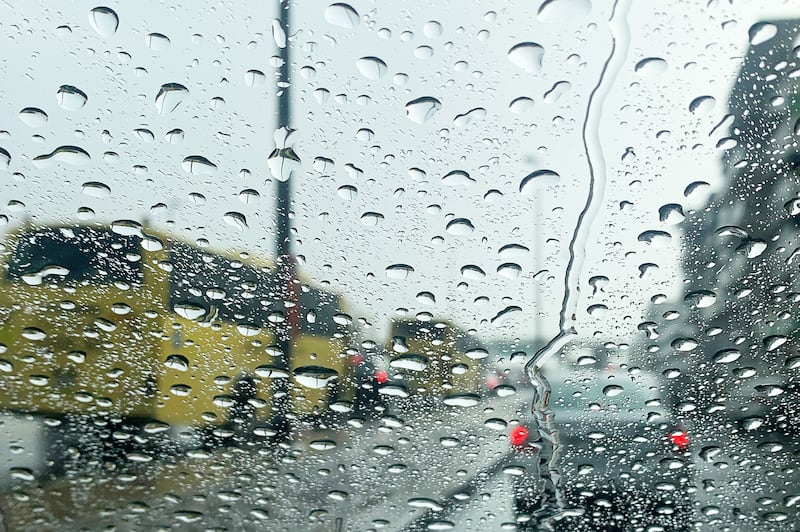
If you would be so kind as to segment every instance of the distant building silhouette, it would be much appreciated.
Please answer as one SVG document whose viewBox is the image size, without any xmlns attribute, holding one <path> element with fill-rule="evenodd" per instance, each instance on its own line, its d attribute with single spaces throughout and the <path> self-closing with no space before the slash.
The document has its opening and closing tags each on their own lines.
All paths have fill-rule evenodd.
<svg viewBox="0 0 800 532">
<path fill-rule="evenodd" d="M 794 354 L 800 311 L 800 113 L 800 20 L 780 20 L 760 22 L 761 33 L 751 29 L 751 43 L 728 101 L 729 114 L 719 127 L 727 129 L 712 135 L 736 146 L 724 150 L 721 161 L 725 187 L 715 193 L 704 208 L 687 213 L 682 261 L 684 273 L 684 302 L 674 307 L 682 316 L 673 322 L 664 318 L 667 305 L 654 305 L 650 316 L 660 336 L 650 334 L 649 343 L 661 347 L 665 368 L 675 367 L 683 373 L 671 386 L 675 400 L 690 411 L 693 403 L 698 412 L 724 404 L 729 415 L 736 418 L 734 395 L 755 397 L 759 392 L 752 386 L 757 375 L 773 378 L 777 383 L 786 381 L 785 360 Z M 724 349 L 737 349 L 741 357 L 729 363 L 717 363 Z M 741 379 L 735 368 L 753 367 L 758 374 L 750 380 Z M 685 352 L 676 348 L 686 337 L 697 341 L 697 348 Z M 784 394 L 778 401 L 798 401 L 794 394 Z M 786 343 L 770 351 L 780 336 L 786 336 Z M 763 42 L 752 36 L 769 36 L 774 28 L 775 36 Z"/>
</svg>

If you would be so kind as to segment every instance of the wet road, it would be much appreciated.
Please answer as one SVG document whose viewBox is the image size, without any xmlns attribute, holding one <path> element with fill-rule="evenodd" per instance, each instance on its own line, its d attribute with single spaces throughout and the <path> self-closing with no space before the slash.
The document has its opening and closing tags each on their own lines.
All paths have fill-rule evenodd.
<svg viewBox="0 0 800 532">
<path fill-rule="evenodd" d="M 513 461 L 506 429 L 485 421 L 489 419 L 515 420 L 529 408 L 529 399 L 522 393 L 507 398 L 490 397 L 469 408 L 437 407 L 410 402 L 392 405 L 387 412 L 358 427 L 347 424 L 326 429 L 303 429 L 296 433 L 289 444 L 278 447 L 261 439 L 226 447 L 163 453 L 157 449 L 129 453 L 121 461 L 91 460 L 54 478 L 43 474 L 46 466 L 35 464 L 37 430 L 32 422 L 6 419 L 4 429 L 15 434 L 1 455 L 6 464 L 0 505 L 7 530 L 102 529 L 115 524 L 117 530 L 167 529 L 204 530 L 422 530 L 426 529 L 491 530 L 514 529 L 516 519 L 511 478 L 505 467 Z M 690 464 L 695 482 L 688 489 L 698 530 L 795 530 L 799 490 L 796 443 L 787 438 L 756 432 L 719 433 L 693 441 Z"/>
</svg>

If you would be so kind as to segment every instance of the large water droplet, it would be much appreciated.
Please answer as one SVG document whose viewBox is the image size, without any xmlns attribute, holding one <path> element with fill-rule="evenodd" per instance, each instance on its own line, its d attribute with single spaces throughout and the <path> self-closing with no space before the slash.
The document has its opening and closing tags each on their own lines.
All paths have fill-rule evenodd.
<svg viewBox="0 0 800 532">
<path fill-rule="evenodd" d="M 236 325 L 236 329 L 239 334 L 245 337 L 253 337 L 258 335 L 262 331 L 260 326 L 249 323 L 240 323 Z"/>
<path fill-rule="evenodd" d="M 591 10 L 591 4 L 589 0 L 546 0 L 540 7 L 537 14 L 538 20 L 545 22 L 572 22 L 575 18 L 587 15 Z"/>
<path fill-rule="evenodd" d="M 588 281 L 589 285 L 593 288 L 593 294 L 597 294 L 599 292 L 604 292 L 610 281 L 610 280 L 607 276 L 599 275 L 591 277 Z"/>
<path fill-rule="evenodd" d="M 751 259 L 758 257 L 765 252 L 768 246 L 766 241 L 760 239 L 750 238 L 745 238 L 742 242 L 736 249 L 736 251 L 743 254 Z"/>
<path fill-rule="evenodd" d="M 390 365 L 393 367 L 413 371 L 422 371 L 427 368 L 429 361 L 427 357 L 417 354 L 405 354 L 395 358 L 390 361 Z"/>
<path fill-rule="evenodd" d="M 545 93 L 543 99 L 545 103 L 549 104 L 553 104 L 557 102 L 565 94 L 571 89 L 571 84 L 567 81 L 560 81 L 555 83 L 551 89 Z"/>
<path fill-rule="evenodd" d="M 414 272 L 414 268 L 409 265 L 403 264 L 395 264 L 388 266 L 385 270 L 387 277 L 395 279 L 403 279 L 407 278 L 410 274 Z"/>
<path fill-rule="evenodd" d="M 481 348 L 472 348 L 464 352 L 465 356 L 470 359 L 475 360 L 483 359 L 489 356 L 488 350 Z"/>
<path fill-rule="evenodd" d="M 763 344 L 767 352 L 772 351 L 777 349 L 788 341 L 788 337 L 781 335 L 772 335 L 765 338 L 764 337 Z"/>
<path fill-rule="evenodd" d="M 485 420 L 484 425 L 488 428 L 493 430 L 502 431 L 507 427 L 508 423 L 501 418 L 490 418 Z"/>
<path fill-rule="evenodd" d="M 187 172 L 193 175 L 204 176 L 208 176 L 212 175 L 216 172 L 217 168 L 216 166 L 203 156 L 193 155 L 185 158 L 182 163 L 182 168 Z"/>
<path fill-rule="evenodd" d="M 111 223 L 111 228 L 114 233 L 124 236 L 136 236 L 143 237 L 142 226 L 140 223 L 133 220 L 116 220 Z"/>
<path fill-rule="evenodd" d="M 519 190 L 522 194 L 531 194 L 535 189 L 558 183 L 560 179 L 560 175 L 552 170 L 544 169 L 540 169 L 529 174 L 520 181 Z"/>
<path fill-rule="evenodd" d="M 784 204 L 784 208 L 790 216 L 796 216 L 800 215 L 800 198 L 793 198 Z"/>
<path fill-rule="evenodd" d="M 498 251 L 498 255 L 502 258 L 507 259 L 523 257 L 529 254 L 530 249 L 525 246 L 513 243 L 502 246 Z"/>
<path fill-rule="evenodd" d="M 521 307 L 511 305 L 513 306 L 508 306 L 500 311 L 490 320 L 491 324 L 496 327 L 500 327 L 509 321 L 516 317 L 522 313 Z"/>
<path fill-rule="evenodd" d="M 79 166 L 84 165 L 90 162 L 91 158 L 88 152 L 77 146 L 60 146 L 50 153 L 38 156 L 33 159 L 33 164 L 38 168 L 45 168 L 50 166 L 55 162 L 63 163 L 74 166 Z"/>
<path fill-rule="evenodd" d="M 694 350 L 699 344 L 695 339 L 691 338 L 675 338 L 671 343 L 671 347 L 676 350 L 682 352 L 688 352 Z"/>
<path fill-rule="evenodd" d="M 465 218 L 455 218 L 446 224 L 446 232 L 452 235 L 461 236 L 471 234 L 475 230 L 474 226 L 470 220 Z"/>
<path fill-rule="evenodd" d="M 240 191 L 238 195 L 240 201 L 246 204 L 254 203 L 260 198 L 260 194 L 257 190 L 253 189 L 245 189 Z"/>
<path fill-rule="evenodd" d="M 371 56 L 359 58 L 356 65 L 360 73 L 366 78 L 372 80 L 377 80 L 385 76 L 388 69 L 386 63 L 379 58 Z"/>
<path fill-rule="evenodd" d="M 89 19 L 91 27 L 102 37 L 110 37 L 117 31 L 119 24 L 119 19 L 116 13 L 111 8 L 100 6 L 92 9 L 89 14 Z"/>
<path fill-rule="evenodd" d="M 698 291 L 694 291 L 688 294 L 684 297 L 684 301 L 692 308 L 706 308 L 712 305 L 716 302 L 716 293 L 706 290 L 700 290 Z"/>
<path fill-rule="evenodd" d="M 172 129 L 165 134 L 165 139 L 167 143 L 172 144 L 179 144 L 183 142 L 184 136 L 184 131 L 180 129 Z"/>
<path fill-rule="evenodd" d="M 415 57 L 422 59 L 430 59 L 433 55 L 433 50 L 430 46 L 422 45 L 415 48 L 414 53 Z"/>
<path fill-rule="evenodd" d="M 366 226 L 376 226 L 384 219 L 384 215 L 380 213 L 374 212 L 366 212 L 361 215 L 361 223 Z"/>
<path fill-rule="evenodd" d="M 431 20 L 425 23 L 423 27 L 423 33 L 427 38 L 432 39 L 442 36 L 443 27 L 439 22 Z"/>
<path fill-rule="evenodd" d="M 171 41 L 167 36 L 160 33 L 149 33 L 145 38 L 145 40 L 147 47 L 155 51 L 163 51 L 169 48 Z"/>
<path fill-rule="evenodd" d="M 184 318 L 192 321 L 201 319 L 208 312 L 204 307 L 190 303 L 179 303 L 174 306 L 175 313 Z"/>
<path fill-rule="evenodd" d="M 712 358 L 713 363 L 721 364 L 725 364 L 733 362 L 737 360 L 741 357 L 741 353 L 736 349 L 725 349 L 717 352 Z"/>
<path fill-rule="evenodd" d="M 435 296 L 432 292 L 422 291 L 417 294 L 416 297 L 417 301 L 423 304 L 430 305 L 434 305 L 436 302 Z"/>
<path fill-rule="evenodd" d="M 540 44 L 533 42 L 523 42 L 512 47 L 508 52 L 508 59 L 516 66 L 528 72 L 536 73 L 541 70 L 544 53 L 544 49 Z"/>
<path fill-rule="evenodd" d="M 111 191 L 110 187 L 106 184 L 101 182 L 94 181 L 91 181 L 83 183 L 82 188 L 82 192 L 87 195 L 92 197 L 99 198 L 106 198 L 111 195 Z"/>
<path fill-rule="evenodd" d="M 29 127 L 36 128 L 44 126 L 48 120 L 48 115 L 43 110 L 32 107 L 26 107 L 19 112 L 19 117 L 21 121 Z"/>
<path fill-rule="evenodd" d="M 509 105 L 509 111 L 514 114 L 521 114 L 533 108 L 534 106 L 534 102 L 531 98 L 527 97 L 520 97 L 511 101 Z"/>
<path fill-rule="evenodd" d="M 486 109 L 482 108 L 474 108 L 466 113 L 457 115 L 453 121 L 454 126 L 459 127 L 465 127 L 474 121 L 478 121 L 483 119 L 486 117 L 487 113 Z"/>
<path fill-rule="evenodd" d="M 183 85 L 176 83 L 168 83 L 161 86 L 155 98 L 155 105 L 158 113 L 162 115 L 169 113 L 175 110 L 178 106 L 189 94 L 188 89 Z"/>
<path fill-rule="evenodd" d="M 245 72 L 244 78 L 246 86 L 250 87 L 261 86 L 265 84 L 267 79 L 265 73 L 259 70 L 252 69 Z"/>
<path fill-rule="evenodd" d="M 764 422 L 764 419 L 759 417 L 749 417 L 742 420 L 741 422 L 744 429 L 749 431 L 754 430 L 762 426 Z"/>
<path fill-rule="evenodd" d="M 271 173 L 274 178 L 279 181 L 284 182 L 288 181 L 294 173 L 300 166 L 301 160 L 294 150 L 292 146 L 295 130 L 282 126 L 275 131 L 274 138 L 276 148 L 272 151 L 268 157 L 267 163 Z"/>
<path fill-rule="evenodd" d="M 378 389 L 379 394 L 388 396 L 406 398 L 410 395 L 406 387 L 401 384 L 386 384 Z"/>
<path fill-rule="evenodd" d="M 713 445 L 701 448 L 699 452 L 699 457 L 703 460 L 707 462 L 711 462 L 718 456 L 722 453 L 722 448 Z"/>
<path fill-rule="evenodd" d="M 656 57 L 651 57 L 640 60 L 635 66 L 635 72 L 644 77 L 654 77 L 664 73 L 668 69 L 668 64 L 664 59 Z"/>
<path fill-rule="evenodd" d="M 723 226 L 718 228 L 715 232 L 716 235 L 725 237 L 730 236 L 741 238 L 747 238 L 749 234 L 745 230 L 737 226 Z"/>
<path fill-rule="evenodd" d="M 330 383 L 338 378 L 338 372 L 333 369 L 320 366 L 303 366 L 295 369 L 293 373 L 296 381 L 303 386 L 316 389 L 324 388 Z"/>
<path fill-rule="evenodd" d="M 442 183 L 449 186 L 457 186 L 467 188 L 471 186 L 476 182 L 467 172 L 460 170 L 454 170 L 442 177 Z"/>
<path fill-rule="evenodd" d="M 683 193 L 687 199 L 697 199 L 707 192 L 710 188 L 710 183 L 703 181 L 695 181 L 686 186 Z"/>
<path fill-rule="evenodd" d="M 480 395 L 469 393 L 461 393 L 459 394 L 454 394 L 443 397 L 443 403 L 448 406 L 467 407 L 471 407 L 480 403 Z"/>
<path fill-rule="evenodd" d="M 510 263 L 504 263 L 497 267 L 497 272 L 500 276 L 511 280 L 515 280 L 519 278 L 522 272 L 522 268 L 519 264 L 508 262 Z"/>
<path fill-rule="evenodd" d="M 336 441 L 328 439 L 320 439 L 318 440 L 312 440 L 309 445 L 310 448 L 316 450 L 321 451 L 325 451 L 335 449 L 337 445 Z"/>
<path fill-rule="evenodd" d="M 358 190 L 355 186 L 351 185 L 343 185 L 337 188 L 337 194 L 343 199 L 349 201 L 355 200 L 358 196 Z"/>
<path fill-rule="evenodd" d="M 257 376 L 264 378 L 277 379 L 288 378 L 289 374 L 285 369 L 276 366 L 266 365 L 262 365 L 257 367 L 254 371 Z"/>
<path fill-rule="evenodd" d="M 442 105 L 438 99 L 425 96 L 410 101 L 405 105 L 406 115 L 412 121 L 419 124 L 423 124 L 429 120 L 441 109 Z"/>
<path fill-rule="evenodd" d="M 516 388 L 508 384 L 502 384 L 495 387 L 493 391 L 499 397 L 507 397 L 516 394 L 517 391 Z"/>
<path fill-rule="evenodd" d="M 83 107 L 86 103 L 88 99 L 87 95 L 82 91 L 76 87 L 69 85 L 61 85 L 57 91 L 56 96 L 58 104 L 60 107 L 68 111 L 74 111 Z"/>
<path fill-rule="evenodd" d="M 754 24 L 749 28 L 748 33 L 750 43 L 755 46 L 769 41 L 777 35 L 777 26 L 771 23 L 765 22 L 760 22 L 755 24 Z"/>
<path fill-rule="evenodd" d="M 132 132 L 143 142 L 148 143 L 154 141 L 154 135 L 151 130 L 144 128 L 137 128 Z"/>
<path fill-rule="evenodd" d="M 690 102 L 689 107 L 690 112 L 697 114 L 707 114 L 712 111 L 716 103 L 716 101 L 714 97 L 706 95 L 707 96 L 701 96 L 694 99 Z"/>
<path fill-rule="evenodd" d="M 325 11 L 324 16 L 326 21 L 333 25 L 347 29 L 352 29 L 357 26 L 360 20 L 359 14 L 354 8 L 347 4 L 343 3 L 335 3 L 328 6 Z"/>
<path fill-rule="evenodd" d="M 682 206 L 674 203 L 662 205 L 659 209 L 659 219 L 663 222 L 672 225 L 682 222 L 685 218 Z"/>
<path fill-rule="evenodd" d="M 597 316 L 601 315 L 608 310 L 607 305 L 603 304 L 594 304 L 587 307 L 587 314 L 591 316 Z"/>
<path fill-rule="evenodd" d="M 286 33 L 284 29 L 281 24 L 280 20 L 276 19 L 273 19 L 272 24 L 272 33 L 275 44 L 278 48 L 285 48 L 287 43 L 287 38 Z"/>
<path fill-rule="evenodd" d="M 475 265 L 465 265 L 459 270 L 462 276 L 467 279 L 476 280 L 484 278 L 486 274 L 481 268 Z"/>
<path fill-rule="evenodd" d="M 670 243 L 671 239 L 670 233 L 664 231 L 652 230 L 648 230 L 638 235 L 638 240 L 654 247 L 665 247 Z"/>
<path fill-rule="evenodd" d="M 164 364 L 166 367 L 174 370 L 183 372 L 188 371 L 189 367 L 189 360 L 185 356 L 177 354 L 173 354 L 166 357 Z"/>
<path fill-rule="evenodd" d="M 223 220 L 229 225 L 241 231 L 246 230 L 248 227 L 247 221 L 245 215 L 239 212 L 233 211 L 228 211 L 223 216 Z"/>
</svg>

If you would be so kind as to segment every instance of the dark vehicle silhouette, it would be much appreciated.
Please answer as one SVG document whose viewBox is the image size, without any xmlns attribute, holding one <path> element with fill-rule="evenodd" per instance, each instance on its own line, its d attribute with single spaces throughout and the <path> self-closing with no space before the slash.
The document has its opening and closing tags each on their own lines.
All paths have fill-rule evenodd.
<svg viewBox="0 0 800 532">
<path fill-rule="evenodd" d="M 550 405 L 552 422 L 540 423 L 530 411 L 515 424 L 510 425 L 509 436 L 512 456 L 508 470 L 512 475 L 514 503 L 520 530 L 536 530 L 548 523 L 557 530 L 631 530 L 655 525 L 664 530 L 687 530 L 691 521 L 691 504 L 688 489 L 691 485 L 690 436 L 685 428 L 674 421 L 662 399 L 663 387 L 656 375 L 642 371 L 618 368 L 604 369 L 593 368 L 547 375 L 553 388 Z"/>
</svg>

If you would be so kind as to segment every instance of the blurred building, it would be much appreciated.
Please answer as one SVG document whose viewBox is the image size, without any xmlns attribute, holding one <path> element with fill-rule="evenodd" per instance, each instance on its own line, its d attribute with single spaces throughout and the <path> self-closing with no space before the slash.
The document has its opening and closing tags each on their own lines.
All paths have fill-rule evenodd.
<svg viewBox="0 0 800 532">
<path fill-rule="evenodd" d="M 778 20 L 759 23 L 750 28 L 750 44 L 728 101 L 728 114 L 711 137 L 719 139 L 724 186 L 714 192 L 705 208 L 686 213 L 683 256 L 684 284 L 683 301 L 652 306 L 651 323 L 643 327 L 652 351 L 660 348 L 666 371 L 680 372 L 670 389 L 684 412 L 727 412 L 727 419 L 756 415 L 762 409 L 746 406 L 767 400 L 783 406 L 798 400 L 792 390 L 796 377 L 789 371 L 795 357 L 800 310 L 800 283 L 796 277 L 800 260 L 800 74 L 800 20 Z M 764 388 L 769 384 L 776 384 L 783 392 Z M 689 186 L 704 187 L 702 182 Z"/>
</svg>

